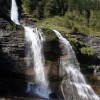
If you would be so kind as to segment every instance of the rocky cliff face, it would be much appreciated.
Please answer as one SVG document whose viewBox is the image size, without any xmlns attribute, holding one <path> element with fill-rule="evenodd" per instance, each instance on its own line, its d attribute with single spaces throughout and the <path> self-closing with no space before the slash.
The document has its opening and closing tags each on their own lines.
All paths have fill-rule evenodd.
<svg viewBox="0 0 100 100">
<path fill-rule="evenodd" d="M 100 38 L 99 37 L 95 37 L 83 35 L 74 35 L 74 37 L 83 42 L 89 47 L 94 48 L 92 49 L 96 50 L 96 54 L 94 56 L 90 56 L 82 54 L 80 54 L 80 55 L 76 53 L 77 55 L 77 57 L 81 66 L 81 70 L 83 73 L 87 78 L 87 80 L 98 94 L 100 95 Z"/>
<path fill-rule="evenodd" d="M 16 31 L 12 30 L 11 32 L 10 27 L 12 27 L 14 26 L 10 24 L 12 23 L 8 23 L 8 22 L 1 19 L 0 22 L 0 94 L 5 94 L 7 95 L 13 93 L 11 94 L 15 93 L 13 94 L 20 92 L 22 92 L 24 88 L 25 84 L 25 75 L 20 71 L 26 66 L 25 61 L 25 46 L 24 33 L 23 28 L 19 27 Z M 9 28 L 7 27 L 10 26 Z M 23 82 L 22 80 L 23 78 Z M 17 29 L 17 26 L 16 27 Z"/>
<path fill-rule="evenodd" d="M 94 48 L 96 51 L 96 56 L 99 60 L 100 58 L 100 51 L 99 53 L 100 49 L 100 45 L 99 47 L 100 43 L 100 38 L 99 37 L 95 37 L 83 35 L 74 35 L 77 39 L 82 41 L 92 48 Z"/>
<path fill-rule="evenodd" d="M 26 59 L 25 48 L 26 44 L 24 35 L 24 31 L 23 27 L 19 26 L 21 27 L 11 25 L 7 22 L 1 19 L 0 22 L 0 94 L 4 96 L 4 95 L 8 96 L 6 95 L 25 95 L 25 91 L 27 87 L 27 83 L 32 82 L 30 83 L 34 83 L 34 70 L 30 68 L 27 68 Z M 46 39 L 46 41 L 44 44 L 44 52 L 46 60 L 45 68 L 45 72 L 48 74 L 51 88 L 52 88 L 53 92 L 58 93 L 60 92 L 59 88 L 59 84 L 60 84 L 62 79 L 59 76 L 59 60 L 61 57 L 61 51 L 59 46 L 59 42 L 53 31 L 47 29 L 43 29 Z M 96 49 L 97 52 L 96 57 L 93 58 L 94 60 L 93 64 L 94 63 L 99 65 L 100 55 L 99 50 L 100 52 L 100 39 L 96 37 L 97 38 L 85 36 L 79 35 L 75 35 L 76 38 L 86 43 L 90 46 Z M 89 81 L 90 80 L 91 84 L 95 85 L 95 89 L 99 87 L 100 86 L 99 83 L 91 77 L 88 77 Z M 86 56 L 82 55 L 80 59 L 80 56 L 77 56 L 79 60 L 79 64 L 80 62 L 82 66 L 84 62 L 84 61 L 81 60 L 86 58 Z M 93 75 L 93 72 L 91 73 L 88 72 L 84 74 L 88 76 Z M 88 70 L 85 68 L 82 67 L 83 70 L 81 70 L 84 72 Z M 89 63 L 88 61 L 88 66 L 91 65 L 91 59 Z M 100 93 L 100 91 L 97 90 L 98 93 Z M 93 79 L 91 81 L 91 78 Z M 85 69 L 85 71 L 84 70 Z"/>
</svg>

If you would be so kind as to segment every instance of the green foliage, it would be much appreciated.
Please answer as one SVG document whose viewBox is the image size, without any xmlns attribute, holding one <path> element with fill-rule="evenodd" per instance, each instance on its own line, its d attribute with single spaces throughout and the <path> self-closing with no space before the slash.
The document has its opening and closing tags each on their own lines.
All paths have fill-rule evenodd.
<svg viewBox="0 0 100 100">
<path fill-rule="evenodd" d="M 21 28 L 23 27 L 15 24 L 9 23 L 7 23 L 6 29 L 11 31 L 15 31 L 23 29 Z"/>
<path fill-rule="evenodd" d="M 66 20 L 65 24 L 66 26 L 70 31 L 70 33 L 82 33 L 87 35 L 96 36 L 100 36 L 100 21 L 99 14 L 100 16 L 100 11 L 91 11 L 93 10 L 89 11 L 87 10 L 86 12 L 84 9 L 84 11 L 80 13 L 77 9 L 76 11 L 67 11 L 66 15 L 64 16 L 66 16 Z"/>
<path fill-rule="evenodd" d="M 78 54 L 80 52 L 80 48 L 87 47 L 87 44 L 75 38 L 74 36 L 70 35 L 68 36 L 67 37 L 67 38 L 70 42 L 73 47 L 73 48 Z"/>
<path fill-rule="evenodd" d="M 16 25 L 11 25 L 13 24 L 8 23 L 6 29 L 12 31 L 16 31 Z"/>
<path fill-rule="evenodd" d="M 56 0 L 51 0 L 47 2 L 44 9 L 45 13 L 45 16 L 52 16 L 57 14 L 57 8 L 58 10 L 57 5 L 57 4 Z"/>
<path fill-rule="evenodd" d="M 72 37 L 68 38 L 71 43 L 73 44 L 77 44 L 78 40 L 76 38 Z"/>
<path fill-rule="evenodd" d="M 87 55 L 91 55 L 92 56 L 96 54 L 96 53 L 95 49 L 87 47 L 82 47 L 80 50 L 81 53 Z"/>
<path fill-rule="evenodd" d="M 78 33 L 78 28 L 74 27 L 72 29 L 72 33 Z"/>
<path fill-rule="evenodd" d="M 45 37 L 47 40 L 48 41 L 54 40 L 56 37 L 56 36 L 53 31 L 45 28 L 42 29 L 44 34 L 45 34 Z"/>
<path fill-rule="evenodd" d="M 22 3 L 22 7 L 24 12 L 28 14 L 32 14 L 36 17 L 38 18 L 39 16 L 39 18 L 42 17 L 49 17 L 47 16 L 51 17 L 49 16 L 60 15 L 64 15 L 67 9 L 67 1 L 69 0 L 23 0 Z"/>
<path fill-rule="evenodd" d="M 20 12 L 22 5 L 23 12 L 32 18 L 34 18 L 43 19 L 41 27 L 42 26 L 43 28 L 47 27 L 45 28 L 55 29 L 53 28 L 64 31 L 68 33 L 82 33 L 88 35 L 96 36 L 100 36 L 100 4 L 100 0 L 16 0 L 18 5 L 19 11 Z M 11 0 L 0 0 L 0 9 L 3 9 L 4 11 L 5 12 L 10 13 L 11 4 Z M 49 18 L 52 17 L 51 19 Z"/>
<path fill-rule="evenodd" d="M 24 12 L 29 14 L 30 12 L 31 14 L 31 1 L 29 0 L 23 0 L 23 5 L 22 5 Z"/>
<path fill-rule="evenodd" d="M 89 66 L 89 69 L 100 69 L 100 66 L 92 65 L 93 66 Z"/>
<path fill-rule="evenodd" d="M 92 30 L 96 31 L 100 31 L 100 11 L 91 11 L 90 22 L 90 26 L 92 29 Z"/>
<path fill-rule="evenodd" d="M 37 24 L 39 28 L 45 28 L 52 29 L 52 30 L 56 29 L 60 31 L 68 33 L 66 32 L 69 30 L 66 29 L 65 24 L 65 20 L 66 20 L 65 16 L 61 17 L 57 16 L 55 16 L 51 18 L 46 18 L 42 20 L 38 23 Z"/>
<path fill-rule="evenodd" d="M 78 47 L 77 49 L 87 46 L 87 44 L 83 43 L 85 42 L 80 41 L 73 37 L 74 38 L 68 38 L 71 43 L 75 46 Z"/>
<path fill-rule="evenodd" d="M 34 13 L 34 16 L 40 19 L 44 17 L 44 6 L 43 2 L 40 1 L 37 6 L 35 10 L 34 11 L 35 15 Z"/>
<path fill-rule="evenodd" d="M 48 16 L 60 15 L 64 15 L 67 9 L 67 1 L 69 0 L 48 0 L 50 1 L 46 2 L 44 9 L 44 12 L 45 16 L 49 17 Z"/>
</svg>

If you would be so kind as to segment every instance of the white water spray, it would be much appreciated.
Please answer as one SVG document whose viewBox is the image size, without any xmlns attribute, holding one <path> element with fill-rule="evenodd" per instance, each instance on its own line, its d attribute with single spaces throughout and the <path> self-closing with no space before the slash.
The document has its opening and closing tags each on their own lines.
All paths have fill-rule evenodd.
<svg viewBox="0 0 100 100">
<path fill-rule="evenodd" d="M 18 8 L 15 0 L 12 0 L 11 11 L 11 20 L 16 24 L 20 25 L 20 23 L 18 19 Z"/>
<path fill-rule="evenodd" d="M 45 40 L 44 35 L 43 37 L 43 32 L 39 29 L 36 28 L 24 27 L 25 29 L 26 41 L 29 43 L 28 48 L 31 48 L 27 50 L 29 50 L 29 54 L 27 55 L 31 55 L 31 57 L 33 60 L 33 64 L 29 64 L 29 65 L 33 65 L 29 67 L 33 67 L 35 71 L 36 75 L 35 80 L 36 80 L 37 88 L 32 90 L 31 86 L 28 88 L 31 88 L 27 90 L 32 91 L 41 96 L 47 98 L 49 98 L 50 91 L 48 87 L 48 82 L 44 71 L 44 67 L 45 63 L 44 64 L 45 60 L 43 54 L 43 43 Z M 29 63 L 28 61 L 27 63 Z"/>
<path fill-rule="evenodd" d="M 62 71 L 64 71 L 60 73 L 64 73 L 61 75 L 67 74 L 66 86 L 64 88 L 66 87 L 67 88 L 62 91 L 66 94 L 65 95 L 66 100 L 99 100 L 99 98 L 94 92 L 90 85 L 87 84 L 84 77 L 80 71 L 79 69 L 79 65 L 76 59 L 76 57 L 71 45 L 70 44 L 57 30 L 54 30 L 55 33 L 59 39 L 60 45 L 61 49 L 62 47 L 62 52 L 65 56 L 60 59 L 60 67 L 62 67 Z M 69 90 L 71 91 L 68 91 Z"/>
</svg>

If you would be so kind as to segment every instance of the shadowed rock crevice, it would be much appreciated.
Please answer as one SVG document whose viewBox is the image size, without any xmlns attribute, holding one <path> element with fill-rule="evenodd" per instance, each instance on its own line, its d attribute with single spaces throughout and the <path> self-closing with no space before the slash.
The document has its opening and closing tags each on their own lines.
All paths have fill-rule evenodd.
<svg viewBox="0 0 100 100">
<path fill-rule="evenodd" d="M 25 93 L 26 82 L 25 79 L 26 81 L 26 76 L 20 72 L 16 72 L 14 71 L 15 69 L 14 65 L 15 66 L 16 65 L 16 61 L 10 57 L 6 54 L 4 53 L 0 50 L 0 95 L 3 96 L 12 95 L 10 94 L 15 95 L 21 95 Z"/>
</svg>

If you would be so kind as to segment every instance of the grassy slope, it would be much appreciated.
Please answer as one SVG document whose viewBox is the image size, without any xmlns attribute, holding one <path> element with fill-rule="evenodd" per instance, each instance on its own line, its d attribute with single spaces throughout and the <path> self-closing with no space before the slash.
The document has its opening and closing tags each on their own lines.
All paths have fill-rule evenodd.
<svg viewBox="0 0 100 100">
<path fill-rule="evenodd" d="M 62 32 L 67 33 L 73 33 L 75 30 L 76 27 L 78 31 L 76 32 L 80 33 L 93 36 L 100 36 L 100 20 L 99 16 L 100 12 L 92 12 L 91 10 L 90 25 L 89 23 L 90 27 L 88 29 L 86 19 L 84 15 L 80 15 L 78 12 L 74 11 L 75 12 L 67 12 L 65 16 L 56 16 L 49 18 L 45 18 L 39 21 L 38 21 L 37 25 L 39 26 L 37 27 L 44 28 L 53 29 L 51 30 L 56 29 Z"/>
</svg>

